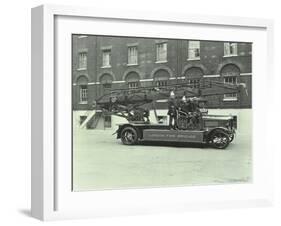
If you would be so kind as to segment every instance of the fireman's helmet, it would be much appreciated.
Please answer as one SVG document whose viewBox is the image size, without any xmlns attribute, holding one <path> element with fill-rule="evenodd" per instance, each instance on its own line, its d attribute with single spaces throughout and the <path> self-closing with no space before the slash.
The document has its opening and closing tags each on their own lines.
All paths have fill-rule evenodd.
<svg viewBox="0 0 281 226">
<path fill-rule="evenodd" d="M 171 91 L 170 94 L 170 98 L 175 98 L 175 94 L 174 91 Z"/>
</svg>

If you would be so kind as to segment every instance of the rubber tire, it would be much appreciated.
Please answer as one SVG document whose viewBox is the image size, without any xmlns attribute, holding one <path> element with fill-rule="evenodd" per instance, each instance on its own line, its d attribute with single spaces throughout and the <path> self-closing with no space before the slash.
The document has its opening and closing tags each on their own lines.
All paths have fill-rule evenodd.
<svg viewBox="0 0 281 226">
<path fill-rule="evenodd" d="M 221 130 L 216 130 L 218 131 L 213 131 L 210 135 L 209 139 L 207 140 L 209 140 L 209 144 L 214 148 L 219 149 L 224 149 L 228 146 L 230 142 L 229 135 L 225 132 Z M 226 142 L 222 144 L 223 143 L 218 144 L 213 142 L 213 140 L 217 137 L 225 138 L 226 140 Z"/>
<path fill-rule="evenodd" d="M 133 145 L 137 143 L 138 141 L 138 134 L 136 129 L 132 127 L 126 127 L 122 129 L 121 134 L 121 140 L 124 145 Z M 127 136 L 132 136 L 130 137 Z"/>
<path fill-rule="evenodd" d="M 235 135 L 233 133 L 231 137 L 231 135 L 229 135 L 229 142 L 231 143 L 234 139 Z"/>
</svg>

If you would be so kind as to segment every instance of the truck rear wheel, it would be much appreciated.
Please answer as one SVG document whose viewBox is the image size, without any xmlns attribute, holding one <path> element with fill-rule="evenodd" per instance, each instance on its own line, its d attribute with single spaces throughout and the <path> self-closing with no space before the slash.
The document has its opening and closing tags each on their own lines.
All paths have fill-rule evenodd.
<svg viewBox="0 0 281 226">
<path fill-rule="evenodd" d="M 132 127 L 125 127 L 121 132 L 121 139 L 123 144 L 128 145 L 132 145 L 137 143 L 138 139 L 138 135 L 136 129 Z"/>
<path fill-rule="evenodd" d="M 224 149 L 228 146 L 230 142 L 229 135 L 225 132 L 221 130 L 218 130 L 211 133 L 209 139 L 209 144 L 213 147 L 219 149 Z"/>
</svg>

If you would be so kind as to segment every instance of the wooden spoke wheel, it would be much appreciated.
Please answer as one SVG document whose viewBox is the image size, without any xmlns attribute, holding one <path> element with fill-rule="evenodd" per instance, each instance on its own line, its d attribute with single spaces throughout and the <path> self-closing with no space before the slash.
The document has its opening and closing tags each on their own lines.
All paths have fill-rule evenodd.
<svg viewBox="0 0 281 226">
<path fill-rule="evenodd" d="M 217 131 L 212 132 L 209 138 L 209 144 L 213 147 L 219 149 L 224 149 L 229 145 L 230 141 L 229 135 L 225 132 L 221 130 L 217 130 Z"/>
<path fill-rule="evenodd" d="M 122 130 L 121 135 L 121 139 L 123 144 L 128 145 L 132 145 L 137 143 L 138 139 L 138 135 L 136 129 L 132 127 L 126 127 Z"/>
</svg>

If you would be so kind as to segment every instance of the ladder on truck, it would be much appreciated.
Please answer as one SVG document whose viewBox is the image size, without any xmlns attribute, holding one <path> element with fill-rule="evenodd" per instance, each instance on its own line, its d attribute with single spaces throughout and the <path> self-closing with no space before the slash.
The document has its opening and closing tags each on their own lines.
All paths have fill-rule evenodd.
<svg viewBox="0 0 281 226">
<path fill-rule="evenodd" d="M 101 111 L 92 111 L 87 117 L 84 122 L 80 125 L 80 128 L 91 128 L 95 129 L 97 126 L 100 119 L 101 117 L 102 119 L 103 112 Z"/>
</svg>

